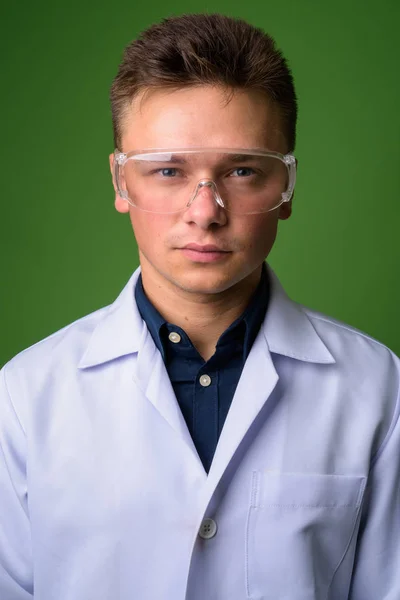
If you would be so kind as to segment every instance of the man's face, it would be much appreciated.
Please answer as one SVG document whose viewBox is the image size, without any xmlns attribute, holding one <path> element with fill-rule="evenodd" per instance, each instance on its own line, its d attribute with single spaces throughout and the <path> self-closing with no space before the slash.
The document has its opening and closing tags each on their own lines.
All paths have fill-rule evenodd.
<svg viewBox="0 0 400 600">
<path fill-rule="evenodd" d="M 221 293 L 254 277 L 273 246 L 277 231 L 278 220 L 289 218 L 291 211 L 290 203 L 285 203 L 275 210 L 263 214 L 241 215 L 229 213 L 217 204 L 210 189 L 205 187 L 188 208 L 175 214 L 153 214 L 134 207 L 116 193 L 115 206 L 120 213 L 129 213 L 139 251 L 143 277 L 161 286 L 166 285 L 199 295 Z M 128 152 L 136 149 L 208 147 L 241 148 L 264 148 L 284 153 L 288 150 L 280 128 L 280 116 L 276 107 L 268 103 L 263 93 L 236 91 L 228 105 L 223 90 L 217 87 L 204 86 L 172 91 L 154 91 L 140 104 L 141 96 L 136 97 L 124 119 L 121 151 Z M 214 245 L 226 252 L 205 263 L 197 254 L 183 249 L 189 244 Z M 213 178 L 213 166 L 208 164 L 199 173 L 199 178 Z M 109 161 L 112 169 L 114 159 L 112 154 Z"/>
</svg>

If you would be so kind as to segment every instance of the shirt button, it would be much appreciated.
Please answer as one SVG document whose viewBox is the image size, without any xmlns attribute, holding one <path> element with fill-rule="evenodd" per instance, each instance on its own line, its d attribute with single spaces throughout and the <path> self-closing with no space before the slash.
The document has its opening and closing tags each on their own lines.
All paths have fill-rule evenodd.
<svg viewBox="0 0 400 600">
<path fill-rule="evenodd" d="M 201 376 L 200 376 L 199 380 L 200 384 L 204 387 L 208 387 L 211 383 L 211 379 L 209 375 L 205 374 Z"/>
<path fill-rule="evenodd" d="M 213 519 L 209 518 L 205 518 L 203 521 L 199 530 L 199 536 L 203 539 L 210 539 L 214 537 L 216 535 L 217 531 L 217 525 L 216 523 Z"/>
<path fill-rule="evenodd" d="M 181 336 L 176 332 L 171 332 L 168 337 L 171 342 L 175 343 L 179 343 L 181 340 Z"/>
</svg>

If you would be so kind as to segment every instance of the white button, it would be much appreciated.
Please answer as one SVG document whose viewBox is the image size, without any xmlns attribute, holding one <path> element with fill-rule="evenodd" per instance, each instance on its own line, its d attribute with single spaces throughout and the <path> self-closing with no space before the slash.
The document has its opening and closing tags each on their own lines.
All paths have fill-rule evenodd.
<svg viewBox="0 0 400 600">
<path fill-rule="evenodd" d="M 169 337 L 169 340 L 174 343 L 179 343 L 181 340 L 181 336 L 176 332 L 171 332 L 168 337 Z"/>
<path fill-rule="evenodd" d="M 201 376 L 199 380 L 200 384 L 204 387 L 208 387 L 211 383 L 211 379 L 209 375 L 205 374 Z"/>
<path fill-rule="evenodd" d="M 215 521 L 213 519 L 209 518 L 205 518 L 202 523 L 199 532 L 199 536 L 203 539 L 209 539 L 215 536 L 217 531 L 217 525 Z"/>
</svg>

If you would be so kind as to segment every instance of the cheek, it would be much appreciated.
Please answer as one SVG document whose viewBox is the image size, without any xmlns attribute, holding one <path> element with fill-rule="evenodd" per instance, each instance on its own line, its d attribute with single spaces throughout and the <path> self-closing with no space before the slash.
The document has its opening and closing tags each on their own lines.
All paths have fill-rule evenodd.
<svg viewBox="0 0 400 600">
<path fill-rule="evenodd" d="M 138 248 L 152 254 L 159 252 L 161 249 L 166 233 L 171 226 L 167 217 L 144 212 L 133 208 L 130 212 L 130 218 L 134 234 L 137 242 Z"/>
<path fill-rule="evenodd" d="M 242 225 L 242 233 L 243 237 L 247 242 L 246 244 L 249 251 L 256 253 L 268 252 L 272 246 L 276 237 L 278 220 L 276 215 L 266 214 L 264 215 L 254 215 Z"/>
</svg>

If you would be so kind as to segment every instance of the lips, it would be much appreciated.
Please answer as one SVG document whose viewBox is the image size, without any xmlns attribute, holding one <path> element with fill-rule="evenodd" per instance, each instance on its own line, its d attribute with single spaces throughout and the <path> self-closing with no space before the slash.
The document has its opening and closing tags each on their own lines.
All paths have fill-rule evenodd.
<svg viewBox="0 0 400 600">
<path fill-rule="evenodd" d="M 194 243 L 191 243 L 182 248 L 181 247 L 181 251 L 186 258 L 193 263 L 210 263 L 222 261 L 226 259 L 232 252 L 223 249 L 218 246 L 210 244 L 202 245 Z"/>
<path fill-rule="evenodd" d="M 199 252 L 229 252 L 215 245 L 201 245 L 193 243 L 186 245 L 183 249 L 193 250 Z"/>
</svg>

